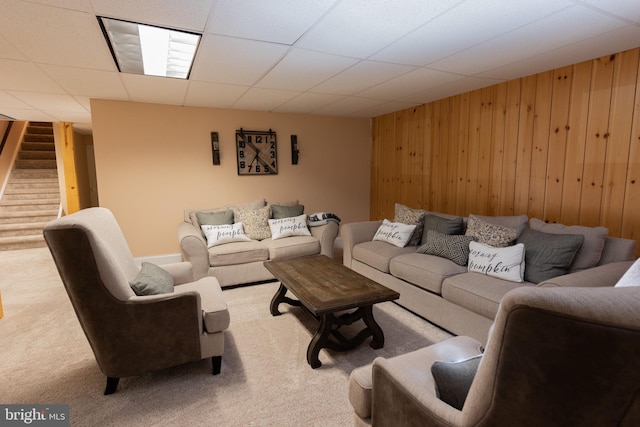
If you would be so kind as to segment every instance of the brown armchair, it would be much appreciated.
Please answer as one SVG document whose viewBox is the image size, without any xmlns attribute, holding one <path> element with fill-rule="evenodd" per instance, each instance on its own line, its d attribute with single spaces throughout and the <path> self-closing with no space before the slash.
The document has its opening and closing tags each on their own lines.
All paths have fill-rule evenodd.
<svg viewBox="0 0 640 427">
<path fill-rule="evenodd" d="M 437 397 L 436 390 L 459 387 L 461 378 L 448 380 L 450 384 L 436 383 L 431 369 L 435 362 L 456 362 L 480 354 L 480 343 L 468 337 L 456 337 L 407 354 L 388 359 L 378 358 L 370 365 L 352 371 L 349 387 L 349 397 L 356 414 L 355 425 L 397 426 L 640 426 L 640 287 L 608 288 L 520 288 L 507 293 L 502 302 L 489 340 L 460 411 Z"/>
<path fill-rule="evenodd" d="M 101 370 L 107 377 L 106 395 L 115 392 L 119 379 L 207 358 L 212 358 L 213 374 L 220 373 L 224 344 L 224 332 L 229 326 L 229 313 L 216 278 L 207 277 L 194 282 L 190 264 L 185 262 L 161 266 L 169 273 L 175 285 L 173 292 L 161 294 L 137 296 L 129 284 L 137 278 L 141 269 L 135 262 L 114 215 L 107 208 L 90 208 L 55 220 L 45 226 L 44 236 L 77 316 Z"/>
</svg>

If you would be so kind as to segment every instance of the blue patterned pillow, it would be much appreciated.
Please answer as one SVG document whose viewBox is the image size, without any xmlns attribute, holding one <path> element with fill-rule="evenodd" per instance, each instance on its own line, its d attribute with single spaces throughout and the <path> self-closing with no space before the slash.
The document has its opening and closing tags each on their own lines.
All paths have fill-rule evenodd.
<svg viewBox="0 0 640 427">
<path fill-rule="evenodd" d="M 469 250 L 469 243 L 475 240 L 473 236 L 443 234 L 433 230 L 427 230 L 427 236 L 426 243 L 418 248 L 417 252 L 446 258 L 454 262 L 459 265 L 464 266 L 468 264 Z"/>
</svg>

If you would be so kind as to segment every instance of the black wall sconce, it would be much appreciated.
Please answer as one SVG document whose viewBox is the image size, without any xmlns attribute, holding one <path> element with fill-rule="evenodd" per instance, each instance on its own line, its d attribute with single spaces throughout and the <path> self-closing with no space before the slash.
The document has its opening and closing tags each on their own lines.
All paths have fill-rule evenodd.
<svg viewBox="0 0 640 427">
<path fill-rule="evenodd" d="M 220 158 L 219 137 L 218 132 L 211 132 L 211 141 L 212 149 L 213 161 L 213 165 L 220 165 Z"/>
<path fill-rule="evenodd" d="M 291 143 L 292 163 L 294 165 L 298 165 L 299 153 L 297 142 L 297 135 L 291 135 Z"/>
</svg>

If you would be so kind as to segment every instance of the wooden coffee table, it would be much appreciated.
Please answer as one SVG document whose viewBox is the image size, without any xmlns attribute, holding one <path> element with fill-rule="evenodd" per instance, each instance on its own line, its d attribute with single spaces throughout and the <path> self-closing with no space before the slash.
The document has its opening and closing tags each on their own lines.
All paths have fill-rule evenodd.
<svg viewBox="0 0 640 427">
<path fill-rule="evenodd" d="M 318 356 L 320 349 L 326 348 L 338 351 L 350 350 L 358 346 L 372 335 L 370 346 L 375 349 L 383 347 L 384 343 L 383 331 L 374 319 L 372 309 L 373 304 L 398 299 L 398 293 L 367 278 L 323 254 L 305 257 L 286 260 L 267 261 L 263 264 L 281 283 L 271 302 L 270 310 L 273 316 L 280 315 L 279 304 L 285 302 L 291 305 L 304 307 L 319 320 L 320 324 L 307 349 L 307 360 L 313 369 L 321 366 Z M 338 331 L 340 327 L 351 324 L 362 319 L 366 327 L 351 339 L 346 337 Z M 288 290 L 298 299 L 292 299 L 285 296 Z M 337 312 L 356 309 L 357 310 L 341 314 Z"/>
</svg>

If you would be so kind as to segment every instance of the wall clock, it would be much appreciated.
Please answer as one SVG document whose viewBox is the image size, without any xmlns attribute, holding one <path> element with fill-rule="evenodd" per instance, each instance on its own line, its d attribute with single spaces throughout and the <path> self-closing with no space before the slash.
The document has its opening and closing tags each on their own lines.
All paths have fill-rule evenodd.
<svg viewBox="0 0 640 427">
<path fill-rule="evenodd" d="M 268 175 L 277 174 L 277 140 L 276 133 L 271 130 L 267 131 L 249 131 L 241 129 L 236 131 L 236 142 L 237 164 L 238 175 Z"/>
</svg>

